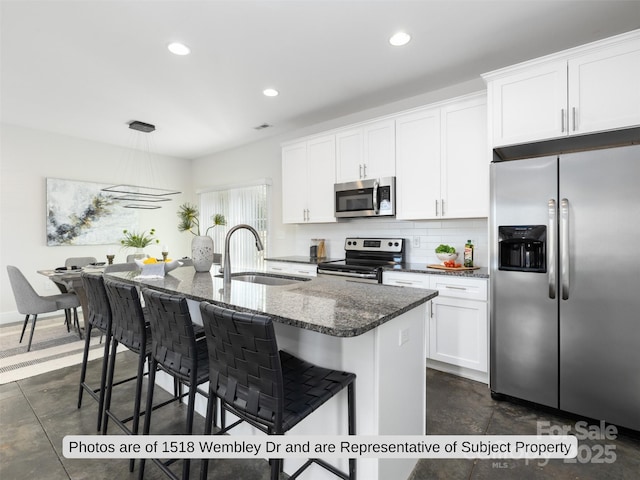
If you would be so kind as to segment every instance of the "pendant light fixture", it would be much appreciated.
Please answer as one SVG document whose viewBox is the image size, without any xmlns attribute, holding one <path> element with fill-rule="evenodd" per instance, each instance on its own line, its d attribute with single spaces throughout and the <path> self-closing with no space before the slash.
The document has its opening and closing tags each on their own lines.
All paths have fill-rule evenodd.
<svg viewBox="0 0 640 480">
<path fill-rule="evenodd" d="M 169 189 L 130 184 L 118 184 L 101 189 L 103 191 L 122 195 L 112 197 L 116 200 L 123 202 L 128 202 L 121 205 L 125 208 L 140 209 L 156 209 L 161 208 L 161 203 L 173 200 L 171 197 L 182 192 Z M 148 135 L 156 130 L 154 125 L 136 120 L 129 123 L 129 128 L 142 133 L 135 133 L 130 150 L 131 156 L 125 160 L 129 166 L 136 160 L 132 158 L 135 151 L 141 151 L 147 156 L 147 164 L 144 169 L 145 175 L 152 177 L 148 180 L 153 184 L 154 183 L 153 172 L 153 165 L 150 156 L 150 139 Z M 144 140 L 143 145 L 139 145 L 141 140 Z"/>
</svg>

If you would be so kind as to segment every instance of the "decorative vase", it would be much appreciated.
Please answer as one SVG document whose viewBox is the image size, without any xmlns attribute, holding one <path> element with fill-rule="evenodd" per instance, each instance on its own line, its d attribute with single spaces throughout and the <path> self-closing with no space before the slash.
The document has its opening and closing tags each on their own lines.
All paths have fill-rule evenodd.
<svg viewBox="0 0 640 480">
<path fill-rule="evenodd" d="M 213 250 L 214 246 L 213 239 L 209 236 L 195 236 L 192 240 L 192 258 L 194 267 L 196 272 L 209 272 L 213 264 L 214 254 Z"/>
<path fill-rule="evenodd" d="M 144 251 L 144 248 L 140 247 L 137 247 L 134 254 L 131 254 L 127 256 L 127 261 L 140 260 L 147 258 L 147 256 Z"/>
</svg>

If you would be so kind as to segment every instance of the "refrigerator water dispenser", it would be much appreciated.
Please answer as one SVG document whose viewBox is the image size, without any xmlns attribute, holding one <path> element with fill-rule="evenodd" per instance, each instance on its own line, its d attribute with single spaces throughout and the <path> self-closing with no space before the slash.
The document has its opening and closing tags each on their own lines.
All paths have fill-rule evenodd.
<svg viewBox="0 0 640 480">
<path fill-rule="evenodd" d="M 498 226 L 498 234 L 499 270 L 546 273 L 546 225 L 526 225 L 524 226 Z"/>
</svg>

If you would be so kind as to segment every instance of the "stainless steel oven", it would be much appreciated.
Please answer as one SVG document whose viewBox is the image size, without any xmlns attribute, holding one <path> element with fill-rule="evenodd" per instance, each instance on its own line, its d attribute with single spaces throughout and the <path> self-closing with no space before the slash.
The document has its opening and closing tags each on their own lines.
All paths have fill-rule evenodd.
<svg viewBox="0 0 640 480">
<path fill-rule="evenodd" d="M 335 196 L 335 216 L 339 218 L 380 216 L 395 216 L 395 177 L 383 177 L 383 178 L 353 181 L 355 182 L 339 183 L 335 184 L 334 188 Z"/>
<path fill-rule="evenodd" d="M 405 241 L 401 238 L 370 238 L 348 237 L 345 241 L 345 260 L 325 262 L 319 263 L 317 271 L 319 275 L 333 275 L 374 283 L 382 283 L 382 271 L 385 266 L 399 267 L 405 263 Z"/>
</svg>

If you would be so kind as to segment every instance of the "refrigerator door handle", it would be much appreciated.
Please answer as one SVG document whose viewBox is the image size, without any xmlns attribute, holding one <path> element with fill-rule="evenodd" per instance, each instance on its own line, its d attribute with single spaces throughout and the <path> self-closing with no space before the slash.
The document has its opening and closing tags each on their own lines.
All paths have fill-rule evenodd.
<svg viewBox="0 0 640 480">
<path fill-rule="evenodd" d="M 566 198 L 562 198 L 560 206 L 560 265 L 561 285 L 562 299 L 566 301 L 569 297 L 569 291 L 570 281 L 569 274 L 570 262 L 569 247 L 569 202 Z"/>
<path fill-rule="evenodd" d="M 550 299 L 555 299 L 557 287 L 556 260 L 557 230 L 557 215 L 556 200 L 551 198 L 548 202 L 548 238 L 547 242 L 548 260 L 547 271 L 548 269 L 548 284 L 549 288 L 548 293 Z"/>
</svg>

